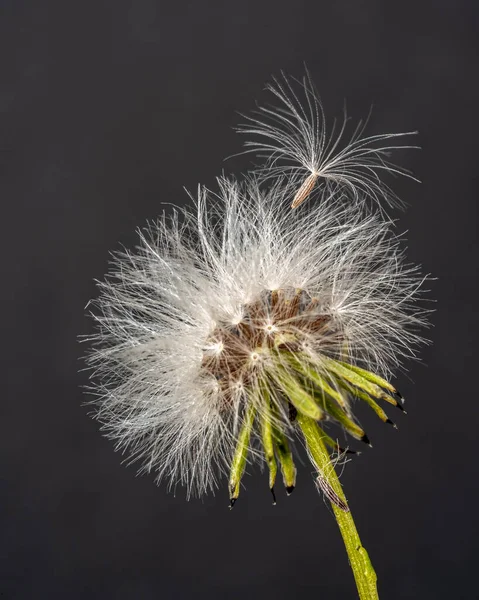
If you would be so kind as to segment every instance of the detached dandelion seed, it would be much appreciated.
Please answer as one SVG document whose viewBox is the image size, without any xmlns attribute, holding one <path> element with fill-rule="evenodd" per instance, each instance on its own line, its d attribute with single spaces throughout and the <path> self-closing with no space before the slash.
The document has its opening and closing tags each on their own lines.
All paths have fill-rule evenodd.
<svg viewBox="0 0 479 600">
<path fill-rule="evenodd" d="M 355 128 L 349 128 L 345 110 L 341 124 L 334 121 L 329 131 L 319 96 L 308 74 L 300 81 L 289 78 L 284 74 L 266 87 L 278 104 L 261 106 L 251 115 L 244 117 L 246 122 L 237 128 L 237 132 L 248 135 L 245 152 L 257 154 L 265 162 L 256 172 L 265 179 L 281 177 L 286 174 L 300 183 L 292 202 L 292 209 L 301 205 L 320 183 L 327 194 L 337 191 L 338 198 L 373 200 L 383 212 L 385 204 L 392 208 L 402 206 L 402 202 L 385 182 L 379 176 L 380 172 L 406 176 L 417 181 L 409 171 L 398 166 L 388 160 L 394 150 L 418 147 L 400 143 L 400 138 L 413 135 L 418 132 L 391 133 L 367 136 L 365 132 L 367 122 L 360 121 Z"/>
<path fill-rule="evenodd" d="M 369 195 L 378 200 L 384 189 L 370 177 L 384 149 L 367 150 L 370 138 L 353 137 L 352 148 L 333 158 L 336 143 L 326 142 L 325 133 L 318 133 L 318 106 L 307 87 L 307 111 L 300 112 L 296 95 L 288 110 L 297 110 L 295 122 L 287 110 L 276 115 L 276 121 L 295 131 L 294 137 L 271 125 L 267 134 L 291 150 L 290 156 L 316 148 L 306 166 L 312 172 L 296 193 L 293 205 L 297 207 L 307 198 L 319 177 L 347 183 L 339 188 L 323 185 L 319 202 L 291 211 L 291 191 L 297 188 L 296 172 L 279 166 L 277 153 L 270 156 L 261 176 L 253 175 L 241 182 L 220 177 L 216 193 L 200 187 L 192 209 L 178 210 L 141 230 L 138 249 L 114 254 L 110 272 L 99 286 L 99 298 L 92 304 L 96 328 L 88 358 L 98 421 L 119 450 L 128 452 L 132 462 L 139 461 L 142 471 L 154 473 L 158 481 L 166 479 L 170 486 L 185 485 L 187 495 L 201 495 L 216 487 L 221 476 L 226 474 L 231 508 L 238 500 L 247 465 L 264 461 L 268 472 L 268 484 L 276 504 L 275 486 L 280 477 L 288 495 L 296 486 L 296 471 L 292 440 L 299 435 L 315 469 L 315 483 L 332 505 L 344 539 L 361 598 L 377 598 L 375 574 L 356 531 L 349 508 L 331 460 L 331 453 L 344 452 L 334 440 L 339 427 L 353 439 L 369 444 L 369 437 L 353 413 L 353 399 L 364 401 L 383 422 L 392 424 L 383 404 L 402 409 L 402 397 L 390 381 L 394 370 L 422 344 L 421 329 L 426 323 L 426 313 L 417 302 L 424 279 L 417 268 L 406 263 L 400 239 L 393 234 L 389 219 L 365 209 L 364 198 Z"/>
</svg>

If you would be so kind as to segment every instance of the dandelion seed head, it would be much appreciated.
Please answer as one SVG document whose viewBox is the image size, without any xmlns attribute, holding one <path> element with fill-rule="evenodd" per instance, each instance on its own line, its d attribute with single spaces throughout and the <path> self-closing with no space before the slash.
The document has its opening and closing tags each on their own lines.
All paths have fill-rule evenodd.
<svg viewBox="0 0 479 600">
<path fill-rule="evenodd" d="M 131 461 L 140 461 L 143 471 L 154 472 L 157 478 L 185 485 L 189 493 L 203 493 L 217 485 L 218 476 L 230 467 L 247 405 L 253 405 L 260 416 L 273 409 L 275 425 L 287 434 L 291 421 L 286 395 L 289 373 L 300 379 L 303 365 L 313 364 L 337 388 L 324 361 L 343 357 L 345 346 L 350 362 L 388 377 L 422 340 L 418 332 L 426 317 L 415 303 L 422 279 L 417 269 L 404 263 L 400 240 L 391 233 L 391 224 L 377 216 L 363 213 L 361 204 L 336 203 L 336 194 L 327 194 L 307 212 L 289 210 L 291 185 L 279 181 L 267 188 L 253 178 L 244 185 L 222 178 L 216 195 L 200 187 L 193 211 L 175 212 L 171 218 L 164 216 L 141 232 L 136 252 L 125 251 L 115 254 L 108 277 L 99 284 L 100 292 L 93 314 L 97 327 L 89 357 L 98 418 L 119 449 L 127 451 Z M 255 393 L 266 384 L 271 404 L 265 406 Z M 349 401 L 346 394 L 342 409 L 349 415 Z M 252 450 L 251 458 L 262 458 L 262 451 Z M 301 357 L 296 367 L 287 356 Z M 253 437 L 261 434 L 254 424 Z M 318 406 L 318 415 L 328 411 Z"/>
</svg>

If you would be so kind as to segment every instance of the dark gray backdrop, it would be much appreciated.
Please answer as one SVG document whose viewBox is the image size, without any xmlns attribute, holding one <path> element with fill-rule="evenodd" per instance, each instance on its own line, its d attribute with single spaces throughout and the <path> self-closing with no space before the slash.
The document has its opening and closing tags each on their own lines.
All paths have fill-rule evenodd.
<svg viewBox="0 0 479 600">
<path fill-rule="evenodd" d="M 223 163 L 223 158 L 238 151 L 242 140 L 232 130 L 238 119 L 235 110 L 249 111 L 263 97 L 263 84 L 282 69 L 301 77 L 305 60 L 322 95 L 328 116 L 339 116 L 345 97 L 352 117 L 363 117 L 374 103 L 370 133 L 419 129 L 422 150 L 399 153 L 396 158 L 422 178 L 422 185 L 398 179 L 393 187 L 411 206 L 400 218 L 399 229 L 408 230 L 409 258 L 439 279 L 430 285 L 438 306 L 430 336 L 435 343 L 421 353 L 425 365 L 415 364 L 397 380 L 408 400 L 408 417 L 397 416 L 399 432 L 381 425 L 372 415 L 361 414 L 375 446 L 347 467 L 342 479 L 364 542 L 378 571 L 381 599 L 477 598 L 477 480 L 475 459 L 477 428 L 477 216 L 478 4 L 472 1 L 429 2 L 349 1 L 180 1 L 130 0 L 83 2 L 10 0 L 1 2 L 2 112 L 2 343 L 2 516 L 0 597 L 11 599 L 217 599 L 355 598 L 354 583 L 333 517 L 314 490 L 308 467 L 303 467 L 296 492 L 288 499 L 280 491 L 278 506 L 272 507 L 264 476 L 257 472 L 245 479 L 247 487 L 234 510 L 229 512 L 225 487 L 213 497 L 185 502 L 183 490 L 175 496 L 124 465 L 87 415 L 80 388 L 87 376 L 78 373 L 82 350 L 75 337 L 91 330 L 83 308 L 96 291 L 92 280 L 106 272 L 109 250 L 135 243 L 134 228 L 159 214 L 162 202 L 187 203 L 182 186 L 194 189 L 199 181 L 211 185 L 222 169 L 240 171 L 249 167 L 248 156 Z"/>
</svg>

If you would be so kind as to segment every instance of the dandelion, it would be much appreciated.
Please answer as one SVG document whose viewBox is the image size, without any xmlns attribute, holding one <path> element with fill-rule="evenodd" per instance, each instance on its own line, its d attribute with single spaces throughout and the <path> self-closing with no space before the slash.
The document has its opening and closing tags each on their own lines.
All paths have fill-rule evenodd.
<svg viewBox="0 0 479 600">
<path fill-rule="evenodd" d="M 237 132 L 248 135 L 248 139 L 245 143 L 246 151 L 257 154 L 266 162 L 257 170 L 264 178 L 274 178 L 288 174 L 301 182 L 293 198 L 291 208 L 297 208 L 305 201 L 319 183 L 330 193 L 336 189 L 341 196 L 344 187 L 357 201 L 359 193 L 363 198 L 373 200 L 383 211 L 385 203 L 392 207 L 402 206 L 402 202 L 391 189 L 379 176 L 381 172 L 406 176 L 417 181 L 409 171 L 395 165 L 387 159 L 393 150 L 418 147 L 398 143 L 398 138 L 414 135 L 416 131 L 365 136 L 365 130 L 368 120 L 359 122 L 354 129 L 348 128 L 348 118 L 345 110 L 342 123 L 338 126 L 335 120 L 328 133 L 324 112 L 320 99 L 308 74 L 300 82 L 290 79 L 284 74 L 265 87 L 278 100 L 278 106 L 261 106 L 250 116 L 245 116 L 246 122 L 237 128 Z"/>
<path fill-rule="evenodd" d="M 97 326 L 89 356 L 97 416 L 107 435 L 145 471 L 172 485 L 184 484 L 188 495 L 201 495 L 217 486 L 222 475 L 227 475 L 230 507 L 237 501 L 247 465 L 258 462 L 266 466 L 269 487 L 276 503 L 275 487 L 280 477 L 289 495 L 296 485 L 294 440 L 299 437 L 313 463 L 317 488 L 331 503 L 345 542 L 361 598 L 377 598 L 375 573 L 358 535 L 331 458 L 354 450 L 340 448 L 336 439 L 341 428 L 354 440 L 370 444 L 366 431 L 354 416 L 353 401 L 364 401 L 383 422 L 394 426 L 385 407 L 403 409 L 402 398 L 390 379 L 405 358 L 415 356 L 427 315 L 417 303 L 423 279 L 417 268 L 406 263 L 400 238 L 392 233 L 392 223 L 379 212 L 364 211 L 364 198 L 373 188 L 366 176 L 357 187 L 351 177 L 341 189 L 323 185 L 320 201 L 294 212 L 289 206 L 297 183 L 295 175 L 279 169 L 274 158 L 265 168 L 280 176 L 273 180 L 252 175 L 241 182 L 220 177 L 216 193 L 200 187 L 192 209 L 175 210 L 139 232 L 139 247 L 114 254 L 109 274 L 99 285 L 100 293 L 92 312 Z"/>
</svg>

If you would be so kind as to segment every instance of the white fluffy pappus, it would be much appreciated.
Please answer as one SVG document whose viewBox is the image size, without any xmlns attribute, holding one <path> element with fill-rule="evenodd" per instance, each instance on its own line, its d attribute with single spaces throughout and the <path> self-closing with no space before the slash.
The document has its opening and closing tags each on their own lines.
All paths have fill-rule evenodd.
<svg viewBox="0 0 479 600">
<path fill-rule="evenodd" d="M 291 427 L 284 409 L 285 380 L 290 364 L 278 376 L 278 356 L 282 347 L 306 356 L 320 369 L 324 359 L 339 357 L 347 346 L 348 361 L 387 377 L 421 341 L 418 330 L 424 323 L 424 312 L 415 304 L 422 280 L 417 269 L 404 263 L 400 240 L 391 233 L 391 223 L 374 214 L 364 214 L 361 203 L 338 203 L 336 194 L 324 193 L 320 202 L 312 203 L 307 211 L 290 209 L 291 186 L 281 181 L 266 190 L 253 179 L 243 185 L 221 178 L 217 195 L 200 188 L 195 211 L 174 212 L 173 217 L 164 216 L 141 232 L 137 249 L 116 254 L 106 280 L 99 283 L 100 294 L 92 314 L 98 326 L 89 356 L 98 418 L 119 449 L 127 451 L 132 461 L 140 460 L 143 470 L 187 487 L 187 493 L 201 494 L 216 486 L 218 475 L 229 469 L 243 418 L 245 400 L 252 401 L 258 382 L 267 385 L 285 432 Z M 251 458 L 263 456 L 259 450 Z"/>
<path fill-rule="evenodd" d="M 269 179 L 287 174 L 298 179 L 298 187 L 291 206 L 296 209 L 316 187 L 326 188 L 326 193 L 337 191 L 341 194 L 347 187 L 347 199 L 351 195 L 358 200 L 358 195 L 374 201 L 382 212 L 385 203 L 392 207 L 404 205 L 392 190 L 380 177 L 381 173 L 406 176 L 418 181 L 409 171 L 390 162 L 388 158 L 394 150 L 419 147 L 399 143 L 400 138 L 417 134 L 417 131 L 371 135 L 364 135 L 369 118 L 350 128 L 346 111 L 340 124 L 334 121 L 329 131 L 320 98 L 307 72 L 301 82 L 283 75 L 265 87 L 274 97 L 277 104 L 261 106 L 249 116 L 243 115 L 247 122 L 238 127 L 236 131 L 249 137 L 244 145 L 247 153 L 255 153 L 264 163 L 256 170 L 259 176 Z"/>
</svg>

